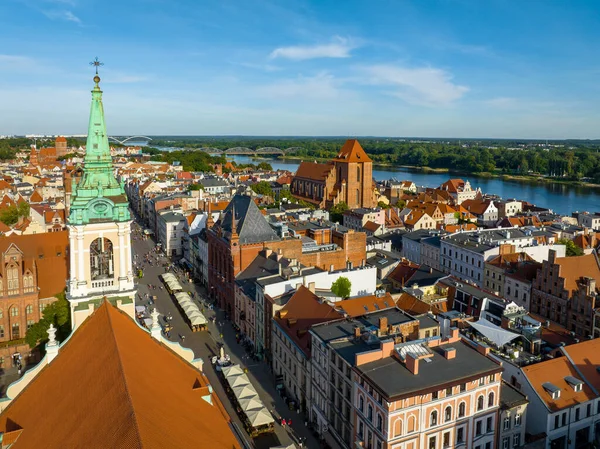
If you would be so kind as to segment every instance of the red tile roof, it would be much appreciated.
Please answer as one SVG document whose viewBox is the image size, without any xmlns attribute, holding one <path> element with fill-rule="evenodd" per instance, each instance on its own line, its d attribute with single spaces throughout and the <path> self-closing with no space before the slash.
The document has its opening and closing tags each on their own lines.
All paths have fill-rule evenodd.
<svg viewBox="0 0 600 449">
<path fill-rule="evenodd" d="M 319 181 L 324 181 L 334 169 L 334 165 L 329 163 L 325 164 L 322 164 L 314 162 L 301 162 L 297 170 L 295 177 L 314 180 Z"/>
<path fill-rule="evenodd" d="M 5 432 L 22 429 L 22 433 L 13 445 L 12 449 L 52 447 L 163 448 L 234 449 L 241 448 L 228 424 L 229 418 L 215 394 L 209 392 L 205 375 L 140 328 L 129 316 L 105 301 L 74 333 L 60 349 L 58 356 L 40 372 L 0 415 L 0 429 Z M 209 404 L 203 397 L 209 397 L 213 404 Z"/>
<path fill-rule="evenodd" d="M 300 286 L 274 319 L 279 325 L 308 357 L 310 353 L 309 345 L 310 341 L 310 337 L 308 333 L 309 328 L 314 325 L 320 323 L 341 318 L 342 316 L 334 307 L 323 301 L 306 287 Z"/>
<path fill-rule="evenodd" d="M 559 276 L 565 279 L 564 287 L 567 291 L 571 292 L 578 289 L 578 281 L 583 277 L 589 277 L 595 279 L 600 285 L 600 268 L 599 263 L 594 253 L 585 255 L 568 257 L 556 257 L 555 262 L 559 267 Z"/>
<path fill-rule="evenodd" d="M 372 162 L 372 161 L 356 139 L 348 139 L 345 143 L 340 150 L 334 161 L 345 162 Z"/>
</svg>

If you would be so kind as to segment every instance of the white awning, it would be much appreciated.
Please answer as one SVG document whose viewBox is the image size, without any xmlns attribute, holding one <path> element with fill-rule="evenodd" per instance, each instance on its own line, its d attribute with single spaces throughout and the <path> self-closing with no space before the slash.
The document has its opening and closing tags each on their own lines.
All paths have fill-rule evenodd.
<svg viewBox="0 0 600 449">
<path fill-rule="evenodd" d="M 174 295 L 181 308 L 182 308 L 188 319 L 193 326 L 197 326 L 207 324 L 208 321 L 205 317 L 201 312 L 197 304 L 192 301 L 188 293 L 179 292 Z"/>
<path fill-rule="evenodd" d="M 224 376 L 227 378 L 234 376 L 238 376 L 244 374 L 242 368 L 238 365 L 230 365 L 232 366 L 223 367 L 222 371 Z"/>
<path fill-rule="evenodd" d="M 232 388 L 241 386 L 246 385 L 250 385 L 251 383 L 249 379 L 246 374 L 240 374 L 242 375 L 232 376 L 228 377 L 227 380 L 229 384 Z"/>
<path fill-rule="evenodd" d="M 249 398 L 241 399 L 239 402 L 241 409 L 245 411 L 246 413 L 251 410 L 259 410 L 264 408 L 264 404 L 257 398 L 259 397 L 253 397 Z"/>
<path fill-rule="evenodd" d="M 468 323 L 473 327 L 491 341 L 499 347 L 504 345 L 515 339 L 520 337 L 520 335 L 506 330 L 484 319 L 481 319 L 476 322 Z"/>
<path fill-rule="evenodd" d="M 258 395 L 254 387 L 250 384 L 248 385 L 244 385 L 232 388 L 233 391 L 238 400 L 246 398 L 254 397 L 258 397 Z"/>
<path fill-rule="evenodd" d="M 251 410 L 246 413 L 246 415 L 251 424 L 252 427 L 256 427 L 269 424 L 274 423 L 274 420 L 270 413 L 264 408 L 257 410 Z"/>
</svg>

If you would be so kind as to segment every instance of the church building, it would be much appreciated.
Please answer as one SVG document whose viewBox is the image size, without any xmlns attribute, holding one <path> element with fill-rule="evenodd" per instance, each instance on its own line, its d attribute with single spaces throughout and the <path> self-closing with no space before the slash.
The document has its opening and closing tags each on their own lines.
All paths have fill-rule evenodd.
<svg viewBox="0 0 600 449">
<path fill-rule="evenodd" d="M 99 86 L 100 78 L 97 74 L 94 78 L 95 83 L 92 93 L 92 101 L 83 171 L 80 179 L 72 178 L 68 223 L 70 250 L 70 279 L 68 280 L 67 297 L 70 303 L 73 329 L 77 328 L 94 310 L 104 298 L 117 305 L 133 317 L 134 311 L 135 288 L 132 268 L 131 219 L 124 187 L 115 177 L 105 123 L 102 99 L 102 92 Z"/>
<path fill-rule="evenodd" d="M 359 208 L 371 208 L 377 205 L 374 182 L 372 176 L 372 161 L 356 139 L 350 139 L 345 143 L 336 157 L 330 163 L 305 162 L 301 163 L 292 181 L 290 189 L 293 196 L 298 199 L 306 201 L 322 209 L 327 209 L 341 202 L 345 202 L 350 209 Z"/>
</svg>

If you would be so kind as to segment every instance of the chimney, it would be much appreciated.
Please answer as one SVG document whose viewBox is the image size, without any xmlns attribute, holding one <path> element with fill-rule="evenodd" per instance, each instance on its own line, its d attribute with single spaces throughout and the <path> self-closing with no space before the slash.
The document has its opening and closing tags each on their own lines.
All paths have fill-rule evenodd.
<svg viewBox="0 0 600 449">
<path fill-rule="evenodd" d="M 449 360 L 454 359 L 456 356 L 456 349 L 451 347 L 449 347 L 443 349 L 444 355 L 445 358 Z"/>
<path fill-rule="evenodd" d="M 359 326 L 355 326 L 354 329 L 354 336 L 357 340 L 358 339 L 361 337 L 361 328 Z"/>
<path fill-rule="evenodd" d="M 313 293 L 315 293 L 315 282 L 310 282 L 308 285 L 308 289 Z"/>
<path fill-rule="evenodd" d="M 490 347 L 486 344 L 478 343 L 477 346 L 477 351 L 481 354 L 485 356 L 488 356 L 490 351 Z"/>
<path fill-rule="evenodd" d="M 387 317 L 383 317 L 379 318 L 379 331 L 382 332 L 386 332 L 388 328 L 388 321 Z"/>
<path fill-rule="evenodd" d="M 385 358 L 391 356 L 394 351 L 394 342 L 393 338 L 388 340 L 382 341 L 380 343 L 380 348 L 382 352 L 382 357 Z"/>
<path fill-rule="evenodd" d="M 406 355 L 406 358 L 405 363 L 408 370 L 414 375 L 418 375 L 419 369 L 419 359 L 411 352 Z"/>
<path fill-rule="evenodd" d="M 334 270 L 334 266 L 332 263 L 330 266 L 330 270 L 328 271 L 333 272 Z"/>
<path fill-rule="evenodd" d="M 551 265 L 555 263 L 556 255 L 556 251 L 551 249 L 549 250 L 548 261 L 550 265 L 551 263 Z"/>
</svg>

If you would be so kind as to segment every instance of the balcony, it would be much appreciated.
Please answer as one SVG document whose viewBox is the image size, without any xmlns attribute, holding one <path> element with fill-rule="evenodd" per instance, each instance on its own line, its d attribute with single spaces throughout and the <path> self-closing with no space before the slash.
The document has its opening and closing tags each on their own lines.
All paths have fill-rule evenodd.
<svg viewBox="0 0 600 449">
<path fill-rule="evenodd" d="M 114 285 L 114 279 L 105 279 L 101 280 L 91 281 L 91 288 L 95 289 L 113 287 Z"/>
</svg>

